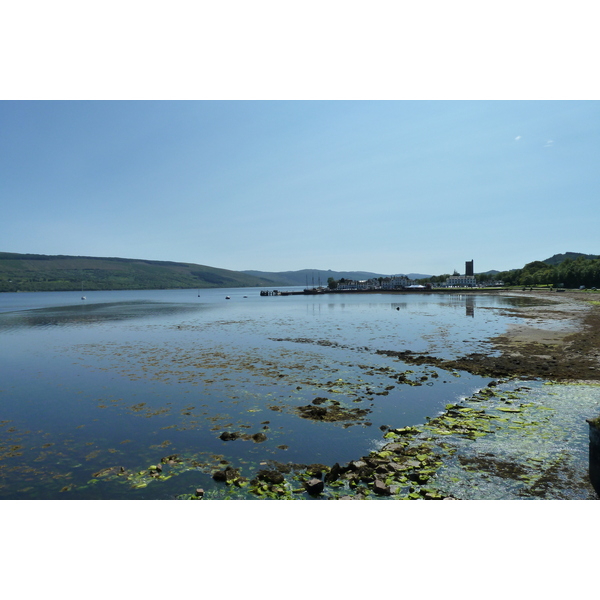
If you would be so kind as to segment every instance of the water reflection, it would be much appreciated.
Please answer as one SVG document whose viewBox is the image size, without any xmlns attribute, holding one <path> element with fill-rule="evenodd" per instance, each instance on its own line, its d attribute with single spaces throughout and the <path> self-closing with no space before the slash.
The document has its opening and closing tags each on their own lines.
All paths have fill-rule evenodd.
<svg viewBox="0 0 600 600">
<path fill-rule="evenodd" d="M 0 313 L 0 331 L 6 331 L 24 328 L 45 328 L 59 326 L 79 326 L 97 323 L 122 321 L 150 317 L 158 317 L 197 312 L 202 309 L 203 305 L 161 303 L 149 301 L 130 301 L 94 304 L 82 304 L 78 306 L 70 306 L 36 309 L 13 313 Z"/>
<path fill-rule="evenodd" d="M 467 296 L 465 300 L 466 314 L 466 316 L 474 317 L 475 303 L 475 297 L 471 296 Z"/>
<path fill-rule="evenodd" d="M 421 423 L 454 401 L 488 385 L 489 380 L 464 373 L 450 373 L 425 365 L 409 365 L 375 350 L 426 352 L 447 359 L 482 350 L 481 340 L 498 334 L 515 318 L 499 310 L 482 310 L 532 301 L 479 295 L 363 295 L 260 297 L 242 299 L 248 290 L 202 292 L 202 300 L 189 291 L 145 292 L 141 299 L 132 293 L 106 293 L 104 302 L 68 303 L 66 296 L 28 296 L 19 308 L 15 298 L 0 299 L 10 311 L 0 314 L 0 397 L 0 475 L 0 497 L 107 497 L 164 497 L 165 490 L 185 491 L 184 474 L 165 482 L 155 481 L 143 492 L 125 485 L 124 479 L 110 483 L 93 475 L 105 468 L 122 467 L 138 473 L 174 453 L 205 466 L 190 473 L 191 487 L 216 485 L 209 476 L 214 466 L 224 459 L 250 477 L 266 461 L 335 464 L 357 458 L 381 442 L 381 425 L 400 427 Z M 359 408 L 367 414 L 349 422 L 319 422 L 300 417 L 297 409 L 325 397 L 347 411 Z M 264 433 L 265 441 L 225 441 L 219 436 L 226 431 Z M 480 308 L 477 321 L 473 320 L 475 304 Z"/>
</svg>

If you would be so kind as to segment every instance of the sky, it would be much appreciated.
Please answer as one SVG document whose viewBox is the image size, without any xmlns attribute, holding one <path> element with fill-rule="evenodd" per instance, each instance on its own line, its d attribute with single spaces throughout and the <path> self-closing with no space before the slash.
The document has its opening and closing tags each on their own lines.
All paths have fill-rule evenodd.
<svg viewBox="0 0 600 600">
<path fill-rule="evenodd" d="M 304 269 L 362 270 L 386 274 L 464 272 L 464 261 L 474 260 L 475 272 L 511 269 L 567 251 L 599 254 L 597 209 L 600 184 L 600 105 L 595 101 L 36 101 L 0 101 L 0 196 L 2 200 L 0 252 L 107 256 L 188 262 L 235 270 L 282 271 Z"/>
</svg>

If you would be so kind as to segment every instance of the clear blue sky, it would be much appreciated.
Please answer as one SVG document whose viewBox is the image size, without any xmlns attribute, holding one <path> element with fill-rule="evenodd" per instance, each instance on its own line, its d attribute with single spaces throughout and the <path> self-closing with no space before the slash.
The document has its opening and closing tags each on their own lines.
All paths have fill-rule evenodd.
<svg viewBox="0 0 600 600">
<path fill-rule="evenodd" d="M 598 207 L 600 196 L 600 104 L 596 101 L 0 101 L 0 252 L 126 257 L 190 262 L 235 270 L 281 271 L 303 269 L 364 270 L 389 274 L 412 272 L 439 274 L 464 270 L 464 261 L 474 259 L 475 271 L 510 269 L 566 251 L 600 254 Z"/>
</svg>

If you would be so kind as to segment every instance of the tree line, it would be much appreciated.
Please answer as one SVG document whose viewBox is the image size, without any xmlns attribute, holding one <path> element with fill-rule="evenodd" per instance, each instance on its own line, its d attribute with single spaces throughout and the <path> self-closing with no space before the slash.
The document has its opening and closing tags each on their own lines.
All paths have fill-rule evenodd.
<svg viewBox="0 0 600 600">
<path fill-rule="evenodd" d="M 553 265 L 543 261 L 536 261 L 526 264 L 524 268 L 495 273 L 483 273 L 475 275 L 477 282 L 481 284 L 496 281 L 501 281 L 507 286 L 523 286 L 544 285 L 558 287 L 577 288 L 581 286 L 589 287 L 600 287 L 600 258 L 587 258 L 583 255 L 575 259 L 567 258 L 558 264 Z M 450 275 L 444 274 L 419 281 L 422 283 L 443 284 Z"/>
<path fill-rule="evenodd" d="M 507 285 L 521 285 L 525 286 L 538 285 L 562 286 L 572 288 L 583 286 L 588 287 L 600 287 L 600 258 L 590 259 L 579 257 L 575 260 L 568 258 L 555 266 L 541 261 L 536 261 L 526 264 L 523 268 L 496 274 L 494 278 L 501 279 Z"/>
</svg>

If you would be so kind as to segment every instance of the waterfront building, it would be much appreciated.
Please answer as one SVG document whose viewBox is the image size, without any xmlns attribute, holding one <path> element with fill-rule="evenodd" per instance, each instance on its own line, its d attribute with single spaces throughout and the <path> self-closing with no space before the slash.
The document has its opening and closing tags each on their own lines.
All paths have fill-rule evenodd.
<svg viewBox="0 0 600 600">
<path fill-rule="evenodd" d="M 452 276 L 447 278 L 446 282 L 446 286 L 449 287 L 457 286 L 462 287 L 476 287 L 477 283 L 474 274 L 474 260 L 465 262 L 465 275 L 460 275 L 455 271 Z"/>
</svg>

